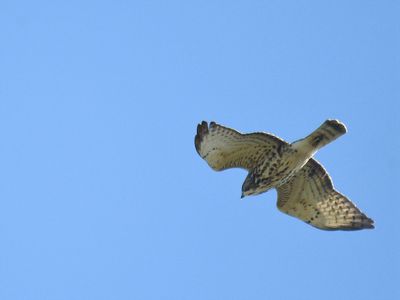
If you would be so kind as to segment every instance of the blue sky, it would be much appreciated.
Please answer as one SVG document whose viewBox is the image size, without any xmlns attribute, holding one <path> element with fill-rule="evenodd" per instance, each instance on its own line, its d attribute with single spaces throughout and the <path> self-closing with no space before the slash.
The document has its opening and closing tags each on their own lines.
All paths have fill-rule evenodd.
<svg viewBox="0 0 400 300">
<path fill-rule="evenodd" d="M 399 299 L 400 271 L 398 173 L 400 76 L 399 5 L 397 1 L 151 1 L 1 1 L 0 6 L 0 106 L 1 160 L 0 183 L 0 299 L 302 299 Z M 376 222 L 376 229 L 353 232 L 324 232 L 283 214 L 276 209 L 276 191 L 240 200 L 241 186 L 246 174 L 242 169 L 213 172 L 196 153 L 193 142 L 196 126 L 201 120 L 213 120 L 244 132 L 268 131 L 290 141 L 304 137 L 328 118 L 338 118 L 348 126 L 348 133 L 319 152 L 316 156 L 330 173 L 338 190 L 348 196 Z"/>
</svg>

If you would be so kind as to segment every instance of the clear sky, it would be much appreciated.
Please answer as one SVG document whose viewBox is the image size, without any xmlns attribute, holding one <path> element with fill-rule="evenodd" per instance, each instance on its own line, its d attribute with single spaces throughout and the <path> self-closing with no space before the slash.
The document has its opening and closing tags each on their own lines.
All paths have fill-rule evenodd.
<svg viewBox="0 0 400 300">
<path fill-rule="evenodd" d="M 399 24 L 400 6 L 398 1 L 117 1 L 4 1 L 0 4 L 0 299 L 68 300 L 75 299 L 200 299 L 400 299 L 399 172 L 400 59 Z M 276 210 L 276 191 L 240 200 L 241 186 L 246 174 L 242 169 L 213 172 L 196 153 L 193 141 L 197 123 L 203 120 L 213 120 L 243 132 L 268 131 L 290 141 L 304 137 L 328 118 L 338 118 L 348 126 L 348 133 L 319 152 L 317 157 L 330 173 L 338 190 L 353 200 L 376 224 L 376 229 L 353 232 L 329 232 L 318 230 Z"/>
</svg>

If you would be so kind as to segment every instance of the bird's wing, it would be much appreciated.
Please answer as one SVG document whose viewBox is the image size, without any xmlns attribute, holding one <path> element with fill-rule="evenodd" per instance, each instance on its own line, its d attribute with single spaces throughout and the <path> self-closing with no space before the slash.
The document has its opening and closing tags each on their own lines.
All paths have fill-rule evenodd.
<svg viewBox="0 0 400 300">
<path fill-rule="evenodd" d="M 197 126 L 197 133 L 195 137 L 195 146 L 198 153 L 214 170 L 218 171 L 236 167 L 252 170 L 260 163 L 260 158 L 265 157 L 266 159 L 271 151 L 279 153 L 282 147 L 288 143 L 273 135 L 265 133 L 258 133 L 242 134 L 233 129 L 222 126 L 213 122 L 208 123 L 204 121 Z"/>
<path fill-rule="evenodd" d="M 335 190 L 330 177 L 324 168 L 315 159 L 310 159 L 306 165 L 288 182 L 277 188 L 278 194 L 278 200 L 277 205 L 279 210 L 285 213 L 300 219 L 318 228 L 328 230 L 356 230 L 368 228 L 374 228 L 373 221 L 364 214 L 346 197 Z"/>
</svg>

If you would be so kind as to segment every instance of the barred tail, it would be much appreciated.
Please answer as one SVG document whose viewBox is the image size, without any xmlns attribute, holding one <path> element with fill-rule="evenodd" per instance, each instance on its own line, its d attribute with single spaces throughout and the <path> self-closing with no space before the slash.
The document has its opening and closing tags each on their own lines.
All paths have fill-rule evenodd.
<svg viewBox="0 0 400 300">
<path fill-rule="evenodd" d="M 337 120 L 326 120 L 321 126 L 308 136 L 305 138 L 311 145 L 317 149 L 319 149 L 333 141 L 347 132 L 347 130 L 344 124 Z"/>
</svg>

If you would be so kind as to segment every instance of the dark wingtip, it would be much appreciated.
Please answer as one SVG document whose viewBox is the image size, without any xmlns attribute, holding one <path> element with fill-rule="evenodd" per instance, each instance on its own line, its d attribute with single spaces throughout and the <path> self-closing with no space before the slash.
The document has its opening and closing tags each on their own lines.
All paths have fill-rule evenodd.
<svg viewBox="0 0 400 300">
<path fill-rule="evenodd" d="M 347 128 L 346 127 L 343 123 L 338 120 L 334 119 L 329 119 L 325 122 L 330 125 L 329 126 L 333 128 L 338 132 L 342 133 L 343 134 L 347 132 Z"/>
<path fill-rule="evenodd" d="M 354 230 L 372 229 L 374 229 L 375 228 L 374 223 L 375 222 L 364 214 L 362 214 L 362 218 L 360 222 L 357 222 L 355 227 Z M 351 228 L 350 230 L 352 230 Z"/>
<path fill-rule="evenodd" d="M 195 137 L 195 146 L 196 150 L 200 155 L 200 146 L 204 136 L 208 133 L 208 124 L 206 121 L 202 121 L 201 123 L 197 125 L 197 133 Z M 211 123 L 210 124 L 211 126 Z"/>
<path fill-rule="evenodd" d="M 357 230 L 370 229 L 375 229 L 374 222 L 371 218 L 367 217 L 364 213 L 361 213 L 358 220 L 356 220 L 353 224 L 354 229 L 349 228 L 351 229 L 348 230 Z"/>
<path fill-rule="evenodd" d="M 367 222 L 365 223 L 365 227 L 363 228 L 368 229 L 373 229 L 375 228 L 374 221 L 371 219 L 367 217 L 366 216 L 366 220 Z"/>
</svg>

